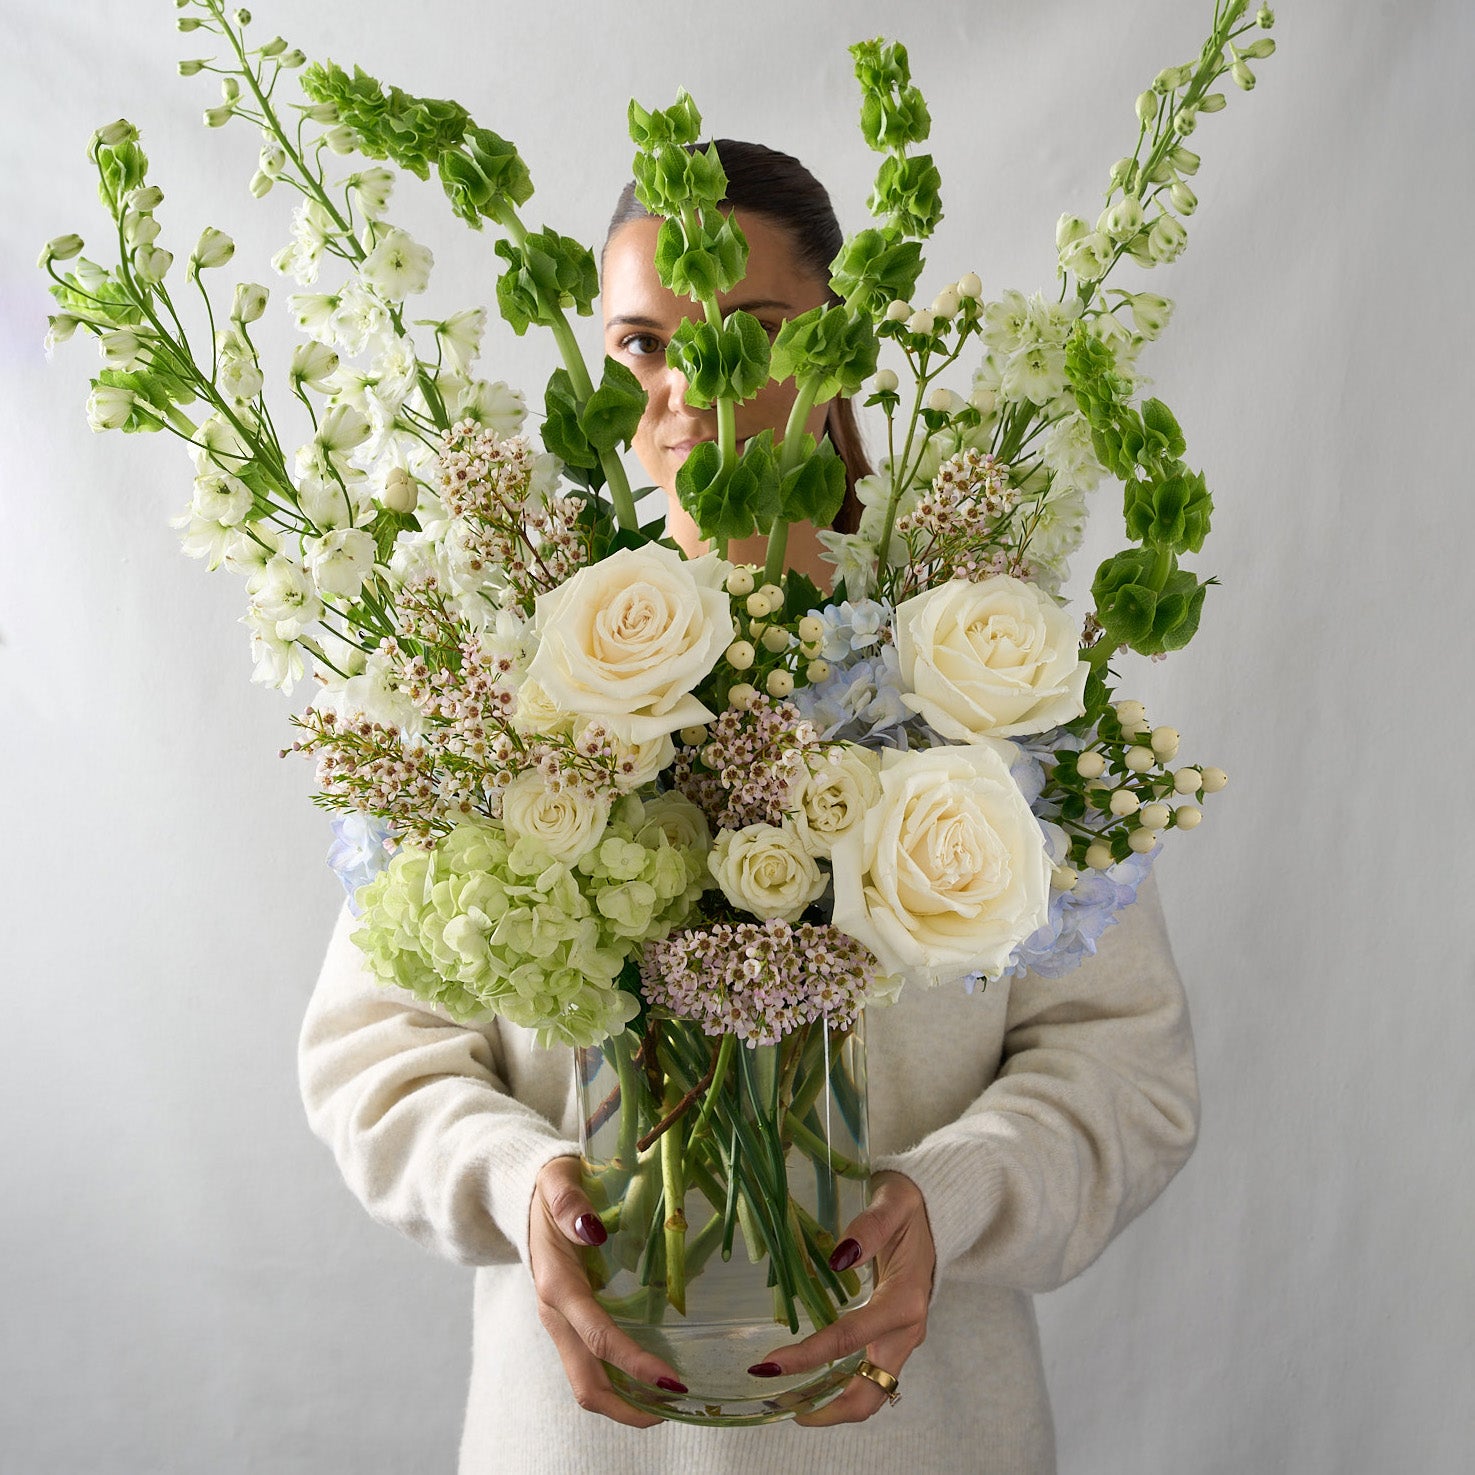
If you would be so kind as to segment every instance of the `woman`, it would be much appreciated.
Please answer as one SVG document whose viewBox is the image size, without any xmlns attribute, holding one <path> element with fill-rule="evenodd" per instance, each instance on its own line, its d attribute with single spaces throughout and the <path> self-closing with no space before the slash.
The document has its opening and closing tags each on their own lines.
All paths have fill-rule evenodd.
<svg viewBox="0 0 1475 1475">
<path fill-rule="evenodd" d="M 1196 1079 L 1185 1003 L 1151 877 L 1094 957 L 1062 980 L 1027 977 L 981 991 L 911 989 L 868 1020 L 871 1133 L 877 1160 L 870 1207 L 845 1230 L 835 1264 L 874 1263 L 877 1287 L 868 1304 L 800 1343 L 778 1345 L 752 1372 L 756 1378 L 806 1370 L 864 1346 L 869 1363 L 905 1382 L 906 1396 L 891 1409 L 881 1383 L 856 1376 L 832 1404 L 801 1421 L 740 1431 L 660 1422 L 627 1406 L 610 1390 L 604 1360 L 645 1381 L 681 1388 L 681 1372 L 623 1337 L 591 1296 L 578 1249 L 604 1236 L 579 1183 L 573 1075 L 566 1052 L 539 1052 L 523 1032 L 491 1022 L 467 1028 L 372 980 L 349 939 L 351 918 L 341 917 L 304 1027 L 300 1069 L 309 1118 L 368 1211 L 450 1258 L 478 1265 L 472 1374 L 460 1469 L 596 1472 L 811 1470 L 1053 1470 L 1053 1440 L 1030 1295 L 1076 1275 L 1158 1194 L 1192 1150 L 1197 1124 Z M 712 415 L 685 405 L 685 382 L 665 365 L 664 348 L 678 322 L 698 309 L 662 288 L 652 264 L 656 228 L 626 190 L 604 252 L 606 350 L 637 372 L 650 397 L 634 446 L 649 475 L 672 496 L 671 530 L 690 553 L 700 548 L 695 528 L 674 503 L 674 476 L 693 444 L 716 433 Z M 750 242 L 749 274 L 721 306 L 745 306 L 770 327 L 823 301 L 840 234 L 823 188 L 793 159 L 750 145 L 720 142 L 729 195 Z M 808 429 L 830 432 L 853 480 L 867 470 L 848 403 L 819 409 Z M 785 426 L 794 387 L 772 384 L 739 412 L 738 438 Z M 818 574 L 817 545 L 794 540 L 790 561 Z M 732 557 L 759 559 L 758 547 L 729 549 Z"/>
</svg>

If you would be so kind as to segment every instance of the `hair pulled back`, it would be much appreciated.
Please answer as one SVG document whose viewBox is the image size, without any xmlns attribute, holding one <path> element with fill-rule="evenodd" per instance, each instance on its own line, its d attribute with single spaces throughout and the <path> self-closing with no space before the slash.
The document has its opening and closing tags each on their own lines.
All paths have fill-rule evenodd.
<svg viewBox="0 0 1475 1475">
<path fill-rule="evenodd" d="M 758 215 L 780 228 L 792 244 L 799 268 L 828 284 L 831 264 L 843 245 L 843 234 L 826 189 L 797 158 L 757 143 L 720 138 L 714 142 L 728 183 L 722 204 L 742 212 Z M 851 400 L 837 396 L 828 406 L 825 429 L 846 470 L 846 496 L 833 527 L 851 533 L 858 527 L 861 506 L 855 491 L 856 481 L 874 471 L 866 455 Z M 609 224 L 605 242 L 625 223 L 651 217 L 637 199 L 633 180 L 624 187 Z M 841 300 L 831 291 L 831 301 Z"/>
</svg>

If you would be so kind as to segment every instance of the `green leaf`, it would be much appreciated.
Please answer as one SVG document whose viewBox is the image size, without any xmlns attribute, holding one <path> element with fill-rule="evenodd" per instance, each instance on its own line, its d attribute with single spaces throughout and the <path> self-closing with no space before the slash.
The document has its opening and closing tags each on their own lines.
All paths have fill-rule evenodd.
<svg viewBox="0 0 1475 1475">
<path fill-rule="evenodd" d="M 941 180 L 939 172 L 930 154 L 904 157 L 893 154 L 883 159 L 867 207 L 872 215 L 882 220 L 899 235 L 920 238 L 928 237 L 943 217 L 940 194 Z"/>
<path fill-rule="evenodd" d="M 607 356 L 605 360 L 603 378 L 579 416 L 579 425 L 588 444 L 599 452 L 611 451 L 616 445 L 631 443 L 648 400 L 645 391 L 631 370 Z"/>
<path fill-rule="evenodd" d="M 791 624 L 809 612 L 823 607 L 827 601 L 826 597 L 809 577 L 795 568 L 785 572 L 783 580 L 785 599 L 782 615 L 783 622 Z"/>
<path fill-rule="evenodd" d="M 513 209 L 531 197 L 533 189 L 530 173 L 514 145 L 489 130 L 472 127 L 467 129 L 463 147 L 441 153 L 438 168 L 443 187 L 456 213 L 474 227 L 480 228 L 482 217 L 501 221 Z"/>
<path fill-rule="evenodd" d="M 1155 483 L 1132 480 L 1126 483 L 1124 502 L 1124 519 L 1128 535 L 1137 541 L 1168 547 L 1175 553 L 1200 551 L 1209 529 L 1213 503 L 1201 473 L 1190 473 L 1185 468 Z"/>
<path fill-rule="evenodd" d="M 703 441 L 693 448 L 677 474 L 676 489 L 683 507 L 693 516 L 704 539 L 738 539 L 769 530 L 776 512 L 778 483 L 770 430 L 749 439 L 742 458 L 724 472 L 716 443 Z"/>
<path fill-rule="evenodd" d="M 599 454 L 591 445 L 581 422 L 580 409 L 567 369 L 560 367 L 550 376 L 545 391 L 545 417 L 542 434 L 545 447 L 563 461 L 566 467 L 592 469 L 599 465 Z"/>
<path fill-rule="evenodd" d="M 788 523 L 807 522 L 818 528 L 829 527 L 844 500 L 846 482 L 845 467 L 827 438 L 814 450 L 812 438 L 805 435 L 806 448 L 802 460 L 783 478 L 779 496 L 779 517 Z"/>
<path fill-rule="evenodd" d="M 831 265 L 830 285 L 835 292 L 860 313 L 876 318 L 892 300 L 910 300 L 923 265 L 921 244 L 914 240 L 905 240 L 889 230 L 870 228 L 858 233 L 846 243 Z"/>
<path fill-rule="evenodd" d="M 774 379 L 818 380 L 814 403 L 823 403 L 838 394 L 854 394 L 875 369 L 879 345 L 868 317 L 846 305 L 820 306 L 785 322 L 773 344 L 770 374 Z"/>
<path fill-rule="evenodd" d="M 499 311 L 520 337 L 530 324 L 552 325 L 558 313 L 571 307 L 581 315 L 588 315 L 598 291 L 597 267 L 592 252 L 578 242 L 545 229 L 528 235 L 520 246 L 502 238 L 495 243 L 495 252 L 509 264 L 496 283 Z"/>
</svg>

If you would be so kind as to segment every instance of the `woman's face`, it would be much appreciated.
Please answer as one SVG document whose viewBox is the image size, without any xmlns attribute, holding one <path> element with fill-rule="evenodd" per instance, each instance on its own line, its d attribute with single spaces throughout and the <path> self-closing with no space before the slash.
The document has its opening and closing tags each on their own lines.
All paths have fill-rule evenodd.
<svg viewBox="0 0 1475 1475">
<path fill-rule="evenodd" d="M 674 494 L 675 476 L 694 444 L 717 437 L 716 409 L 701 410 L 685 403 L 687 379 L 666 364 L 666 348 L 682 320 L 703 317 L 699 305 L 690 298 L 678 297 L 662 284 L 653 265 L 660 220 L 638 219 L 620 226 L 604 248 L 602 295 L 606 353 L 635 372 L 649 399 L 632 446 L 654 484 Z M 760 216 L 739 213 L 739 220 L 750 247 L 746 276 L 731 292 L 718 297 L 724 315 L 739 308 L 752 314 L 774 336 L 783 322 L 829 300 L 826 282 L 799 265 L 785 230 Z M 747 438 L 767 428 L 781 437 L 796 395 L 795 384 L 770 381 L 755 397 L 736 407 L 736 432 L 739 452 Z M 819 406 L 805 427 L 818 439 L 825 422 L 825 406 Z"/>
</svg>

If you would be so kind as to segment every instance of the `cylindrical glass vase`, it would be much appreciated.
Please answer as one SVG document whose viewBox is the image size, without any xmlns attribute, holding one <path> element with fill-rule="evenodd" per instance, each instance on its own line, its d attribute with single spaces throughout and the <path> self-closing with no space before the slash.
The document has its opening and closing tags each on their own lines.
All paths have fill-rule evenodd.
<svg viewBox="0 0 1475 1475">
<path fill-rule="evenodd" d="M 841 1391 L 860 1355 L 791 1377 L 757 1378 L 747 1372 L 777 1346 L 825 1326 L 870 1295 L 869 1268 L 836 1273 L 827 1263 L 845 1227 L 867 1202 L 869 1169 L 863 1024 L 832 1029 L 822 1020 L 801 1027 L 775 1044 L 747 1045 L 733 1034 L 709 1036 L 698 1023 L 652 1010 L 636 1030 L 577 1053 L 585 1186 L 609 1234 L 606 1243 L 586 1256 L 597 1297 L 625 1333 L 672 1364 L 690 1392 L 676 1395 L 608 1367 L 612 1385 L 630 1404 L 673 1420 L 726 1426 L 766 1423 L 820 1407 Z"/>
</svg>

